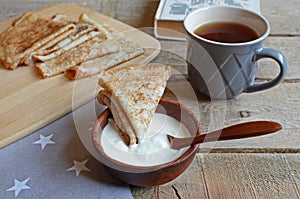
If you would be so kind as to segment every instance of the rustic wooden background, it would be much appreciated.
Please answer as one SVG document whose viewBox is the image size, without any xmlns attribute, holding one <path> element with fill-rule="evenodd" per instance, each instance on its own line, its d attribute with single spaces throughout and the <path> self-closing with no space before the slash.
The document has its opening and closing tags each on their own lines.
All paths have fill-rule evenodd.
<svg viewBox="0 0 300 199">
<path fill-rule="evenodd" d="M 282 131 L 269 137 L 248 139 L 241 141 L 227 141 L 216 145 L 211 153 L 198 153 L 196 158 L 191 167 L 181 176 L 174 181 L 162 186 L 150 188 L 140 188 L 132 187 L 133 195 L 137 198 L 300 198 L 300 94 L 300 11 L 299 0 L 261 0 L 261 12 L 270 22 L 272 30 L 270 36 L 266 42 L 266 47 L 274 48 L 283 52 L 289 61 L 289 71 L 284 82 L 278 86 L 263 92 L 251 94 L 244 94 L 236 99 L 225 102 L 210 103 L 206 98 L 198 95 L 199 105 L 194 106 L 188 97 L 185 102 L 192 110 L 201 116 L 201 123 L 204 131 L 208 129 L 208 121 L 218 118 L 218 114 L 226 112 L 225 125 L 252 120 L 270 119 L 280 122 L 284 127 Z M 69 0 L 62 1 L 50 0 L 0 0 L 0 20 L 15 16 L 27 11 L 58 3 L 74 3 L 105 14 L 138 28 L 152 27 L 154 15 L 159 2 L 158 0 Z M 171 64 L 184 75 L 186 75 L 186 65 L 184 59 L 186 53 L 185 42 L 161 40 L 163 51 L 154 61 Z M 257 76 L 258 81 L 267 81 L 276 75 L 278 71 L 271 60 L 263 60 Z M 179 88 L 186 88 L 180 76 L 172 78 L 169 85 Z M 204 150 L 209 145 L 203 145 L 200 150 Z"/>
<path fill-rule="evenodd" d="M 57 0 L 0 0 L 1 9 L 0 20 L 17 15 L 26 11 L 32 10 L 51 5 L 58 3 L 71 3 L 83 6 L 98 12 L 101 12 L 107 15 L 117 19 L 135 27 L 139 27 L 152 26 L 154 14 L 160 0 L 65 0 L 61 1 Z M 22 4 L 22 6 L 19 5 Z"/>
</svg>

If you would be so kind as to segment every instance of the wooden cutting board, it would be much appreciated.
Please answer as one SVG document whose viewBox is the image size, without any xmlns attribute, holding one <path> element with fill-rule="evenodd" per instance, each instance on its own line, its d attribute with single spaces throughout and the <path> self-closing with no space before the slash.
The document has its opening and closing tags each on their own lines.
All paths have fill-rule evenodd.
<svg viewBox="0 0 300 199">
<path fill-rule="evenodd" d="M 97 83 L 97 76 L 87 78 L 74 81 L 68 80 L 63 74 L 43 80 L 37 73 L 35 69 L 30 67 L 20 67 L 13 71 L 7 70 L 0 68 L 0 148 L 5 146 L 23 137 L 48 124 L 84 104 L 95 97 L 99 89 Z M 97 22 L 107 24 L 116 30 L 124 33 L 126 37 L 136 42 L 140 45 L 145 48 L 145 54 L 127 62 L 121 65 L 136 63 L 146 64 L 156 57 L 160 51 L 160 43 L 155 39 L 147 34 L 121 22 L 85 8 L 70 4 L 58 4 L 53 6 L 44 8 L 39 10 L 33 11 L 39 15 L 49 17 L 56 13 L 64 14 L 76 21 L 81 13 L 86 13 Z M 0 22 L 0 32 L 9 26 L 14 19 L 12 18 L 4 21 Z M 76 93 L 76 97 L 74 97 L 73 93 Z"/>
</svg>

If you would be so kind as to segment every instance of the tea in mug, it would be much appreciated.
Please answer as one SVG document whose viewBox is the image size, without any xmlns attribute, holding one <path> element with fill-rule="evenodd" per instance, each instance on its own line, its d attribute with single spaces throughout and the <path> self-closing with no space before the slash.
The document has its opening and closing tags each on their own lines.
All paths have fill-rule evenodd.
<svg viewBox="0 0 300 199">
<path fill-rule="evenodd" d="M 256 39 L 260 37 L 259 36 L 256 32 L 256 31 L 249 27 L 245 25 L 239 23 L 229 22 L 212 22 L 214 23 L 210 23 L 200 26 L 193 32 L 197 35 L 203 38 L 214 41 L 218 42 L 227 43 L 239 43 L 248 42 Z"/>
</svg>

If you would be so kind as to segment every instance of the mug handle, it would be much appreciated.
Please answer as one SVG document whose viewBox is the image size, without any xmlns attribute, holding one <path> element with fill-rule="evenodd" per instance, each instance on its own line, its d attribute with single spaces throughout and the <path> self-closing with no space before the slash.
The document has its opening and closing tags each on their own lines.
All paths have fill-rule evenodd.
<svg viewBox="0 0 300 199">
<path fill-rule="evenodd" d="M 268 48 L 263 48 L 256 51 L 255 54 L 253 58 L 253 62 L 255 62 L 263 58 L 270 58 L 276 61 L 280 67 L 280 73 L 273 79 L 272 80 L 265 83 L 255 83 L 253 82 L 243 91 L 247 93 L 254 92 L 264 90 L 272 87 L 280 83 L 284 78 L 287 72 L 288 68 L 288 64 L 286 59 L 282 53 L 276 50 Z"/>
</svg>

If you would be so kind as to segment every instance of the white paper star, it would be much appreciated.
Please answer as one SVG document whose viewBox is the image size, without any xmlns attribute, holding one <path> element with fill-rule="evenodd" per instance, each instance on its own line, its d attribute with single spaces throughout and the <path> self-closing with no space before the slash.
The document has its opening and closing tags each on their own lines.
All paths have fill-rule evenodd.
<svg viewBox="0 0 300 199">
<path fill-rule="evenodd" d="M 77 177 L 81 172 L 82 171 L 87 171 L 91 172 L 92 171 L 85 166 L 88 160 L 87 158 L 86 160 L 85 160 L 81 162 L 74 160 L 73 159 L 74 166 L 73 166 L 70 168 L 66 170 L 69 171 L 75 170 L 76 174 Z"/>
<path fill-rule="evenodd" d="M 6 190 L 7 191 L 15 191 L 15 196 L 16 198 L 18 194 L 19 194 L 21 190 L 30 189 L 30 187 L 25 184 L 31 179 L 29 178 L 27 178 L 27 179 L 21 182 L 16 179 L 14 181 L 14 186 Z"/>
<path fill-rule="evenodd" d="M 53 137 L 53 134 L 52 134 L 46 137 L 42 135 L 40 135 L 40 139 L 34 142 L 33 144 L 41 144 L 41 147 L 43 151 L 44 149 L 45 148 L 47 144 L 55 144 L 55 142 L 50 139 Z"/>
</svg>

